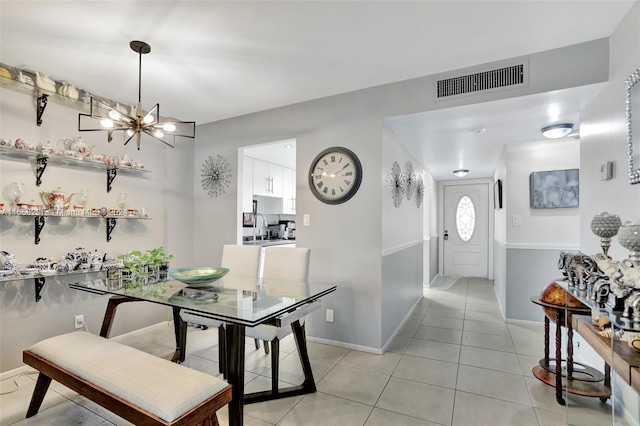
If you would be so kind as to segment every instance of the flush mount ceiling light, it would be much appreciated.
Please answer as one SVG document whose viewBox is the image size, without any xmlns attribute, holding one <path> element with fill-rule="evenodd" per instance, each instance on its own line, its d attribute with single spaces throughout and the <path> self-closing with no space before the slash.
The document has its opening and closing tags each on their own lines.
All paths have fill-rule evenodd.
<svg viewBox="0 0 640 426">
<path fill-rule="evenodd" d="M 469 172 L 469 170 L 467 169 L 456 169 L 458 170 L 454 170 L 453 173 L 456 177 L 462 177 L 466 176 Z"/>
<path fill-rule="evenodd" d="M 564 123 L 562 124 L 558 124 L 547 126 L 541 129 L 542 135 L 548 138 L 553 139 L 561 138 L 568 136 L 572 132 L 573 128 L 573 124 L 569 123 Z"/>
<path fill-rule="evenodd" d="M 195 121 L 187 122 L 162 118 L 159 114 L 159 104 L 155 105 L 150 111 L 144 113 L 141 102 L 141 72 L 142 54 L 148 54 L 151 50 L 150 44 L 140 41 L 130 41 L 130 48 L 139 55 L 138 102 L 134 111 L 129 111 L 129 107 L 123 107 L 118 104 L 114 107 L 105 101 L 91 98 L 90 107 L 90 114 L 79 114 L 78 131 L 108 131 L 107 141 L 111 143 L 113 131 L 124 131 L 128 137 L 124 143 L 126 146 L 135 136 L 138 151 L 140 149 L 141 135 L 145 133 L 171 147 L 175 147 L 175 136 L 195 138 Z M 95 126 L 96 120 L 101 127 L 92 127 L 91 123 Z M 83 116 L 84 120 L 91 119 L 89 123 L 83 123 Z"/>
</svg>

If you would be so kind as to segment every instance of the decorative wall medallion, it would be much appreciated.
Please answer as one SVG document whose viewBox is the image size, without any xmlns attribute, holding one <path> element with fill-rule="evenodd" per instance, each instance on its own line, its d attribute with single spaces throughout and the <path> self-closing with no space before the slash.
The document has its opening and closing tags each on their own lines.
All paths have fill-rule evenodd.
<svg viewBox="0 0 640 426">
<path fill-rule="evenodd" d="M 224 194 L 231 182 L 232 175 L 229 163 L 222 156 L 218 155 L 215 159 L 210 155 L 204 163 L 201 170 L 201 183 L 204 190 L 212 197 L 217 197 Z"/>
<path fill-rule="evenodd" d="M 417 179 L 415 186 L 415 201 L 417 208 L 420 208 L 422 204 L 424 196 L 425 188 L 425 186 L 423 180 L 421 176 L 418 176 Z"/>
<path fill-rule="evenodd" d="M 417 177 L 414 171 L 413 164 L 409 161 L 407 161 L 406 168 L 406 196 L 407 200 L 410 200 L 414 192 L 416 183 L 416 179 Z"/>
<path fill-rule="evenodd" d="M 386 181 L 391 188 L 392 199 L 395 207 L 398 208 L 401 204 L 406 192 L 406 175 L 402 172 L 400 167 L 398 163 L 394 161 L 391 172 L 387 174 Z"/>
</svg>

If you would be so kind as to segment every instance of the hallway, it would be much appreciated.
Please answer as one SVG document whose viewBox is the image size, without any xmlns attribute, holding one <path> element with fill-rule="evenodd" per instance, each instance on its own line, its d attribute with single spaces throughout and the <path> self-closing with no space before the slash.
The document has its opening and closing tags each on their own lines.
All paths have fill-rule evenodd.
<svg viewBox="0 0 640 426">
<path fill-rule="evenodd" d="M 383 356 L 313 342 L 309 342 L 311 362 L 318 389 L 314 394 L 245 406 L 245 424 L 253 426 L 278 425 L 453 425 L 457 426 L 558 425 L 604 425 L 612 423 L 610 406 L 594 398 L 571 398 L 568 418 L 566 409 L 556 403 L 553 390 L 533 377 L 531 369 L 543 355 L 543 323 L 509 323 L 502 320 L 491 281 L 475 278 L 443 279 L 437 287 L 425 288 L 424 297 Z M 19 391 L 0 396 L 0 425 L 124 425 L 130 424 L 57 383 L 53 384 L 39 415 L 30 419 L 23 419 L 35 381 L 35 374 L 18 377 Z M 218 376 L 217 331 L 189 328 L 187 366 Z M 172 324 L 162 324 L 121 337 L 117 340 L 158 356 L 168 356 L 173 350 Z M 247 340 L 246 380 L 248 393 L 270 387 L 269 359 L 262 350 L 256 352 L 252 341 Z M 302 376 L 293 341 L 288 337 L 281 345 L 281 382 L 300 383 Z M 12 378 L 0 382 L 0 391 L 5 392 L 15 387 Z M 220 424 L 227 424 L 226 409 L 219 413 Z"/>
</svg>

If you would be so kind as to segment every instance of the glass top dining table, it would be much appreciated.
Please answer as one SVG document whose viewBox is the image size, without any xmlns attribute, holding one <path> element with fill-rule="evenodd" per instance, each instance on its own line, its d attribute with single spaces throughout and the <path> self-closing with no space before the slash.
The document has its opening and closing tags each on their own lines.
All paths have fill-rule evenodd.
<svg viewBox="0 0 640 426">
<path fill-rule="evenodd" d="M 223 321 L 226 329 L 228 365 L 227 380 L 232 386 L 233 399 L 229 406 L 229 425 L 243 425 L 244 404 L 313 392 L 316 391 L 308 357 L 303 326 L 297 321 L 292 324 L 293 333 L 305 374 L 305 380 L 302 385 L 280 390 L 276 393 L 260 392 L 253 394 L 244 394 L 245 327 L 253 327 L 260 324 L 278 324 L 279 317 L 315 301 L 336 290 L 336 284 L 308 282 L 297 282 L 238 276 L 229 274 L 205 287 L 190 287 L 183 283 L 175 280 L 141 286 L 123 286 L 121 281 L 116 280 L 98 279 L 69 284 L 72 289 L 103 295 L 112 295 L 106 312 L 101 335 L 107 337 L 117 304 L 124 302 L 144 301 L 164 305 L 172 308 L 177 342 L 186 340 L 179 337 L 180 333 L 186 332 L 186 327 L 178 313 L 184 308 L 199 315 Z M 184 360 L 185 349 L 177 347 L 175 360 Z"/>
</svg>

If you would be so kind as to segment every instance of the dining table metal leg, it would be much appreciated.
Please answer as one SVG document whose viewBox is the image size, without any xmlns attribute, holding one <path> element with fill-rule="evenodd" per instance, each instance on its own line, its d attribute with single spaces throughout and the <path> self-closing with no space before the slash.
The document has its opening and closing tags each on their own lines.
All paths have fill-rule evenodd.
<svg viewBox="0 0 640 426">
<path fill-rule="evenodd" d="M 187 328 L 187 324 L 181 319 L 180 315 L 181 307 L 173 307 L 173 321 L 176 344 L 176 348 L 172 357 L 171 361 L 181 363 L 185 361 L 186 353 Z"/>
<path fill-rule="evenodd" d="M 227 377 L 228 383 L 232 385 L 232 400 L 229 404 L 229 426 L 239 426 L 243 425 L 244 401 L 244 380 L 245 358 L 245 326 L 241 324 L 236 324 L 228 323 L 226 327 L 227 351 Z"/>
</svg>

